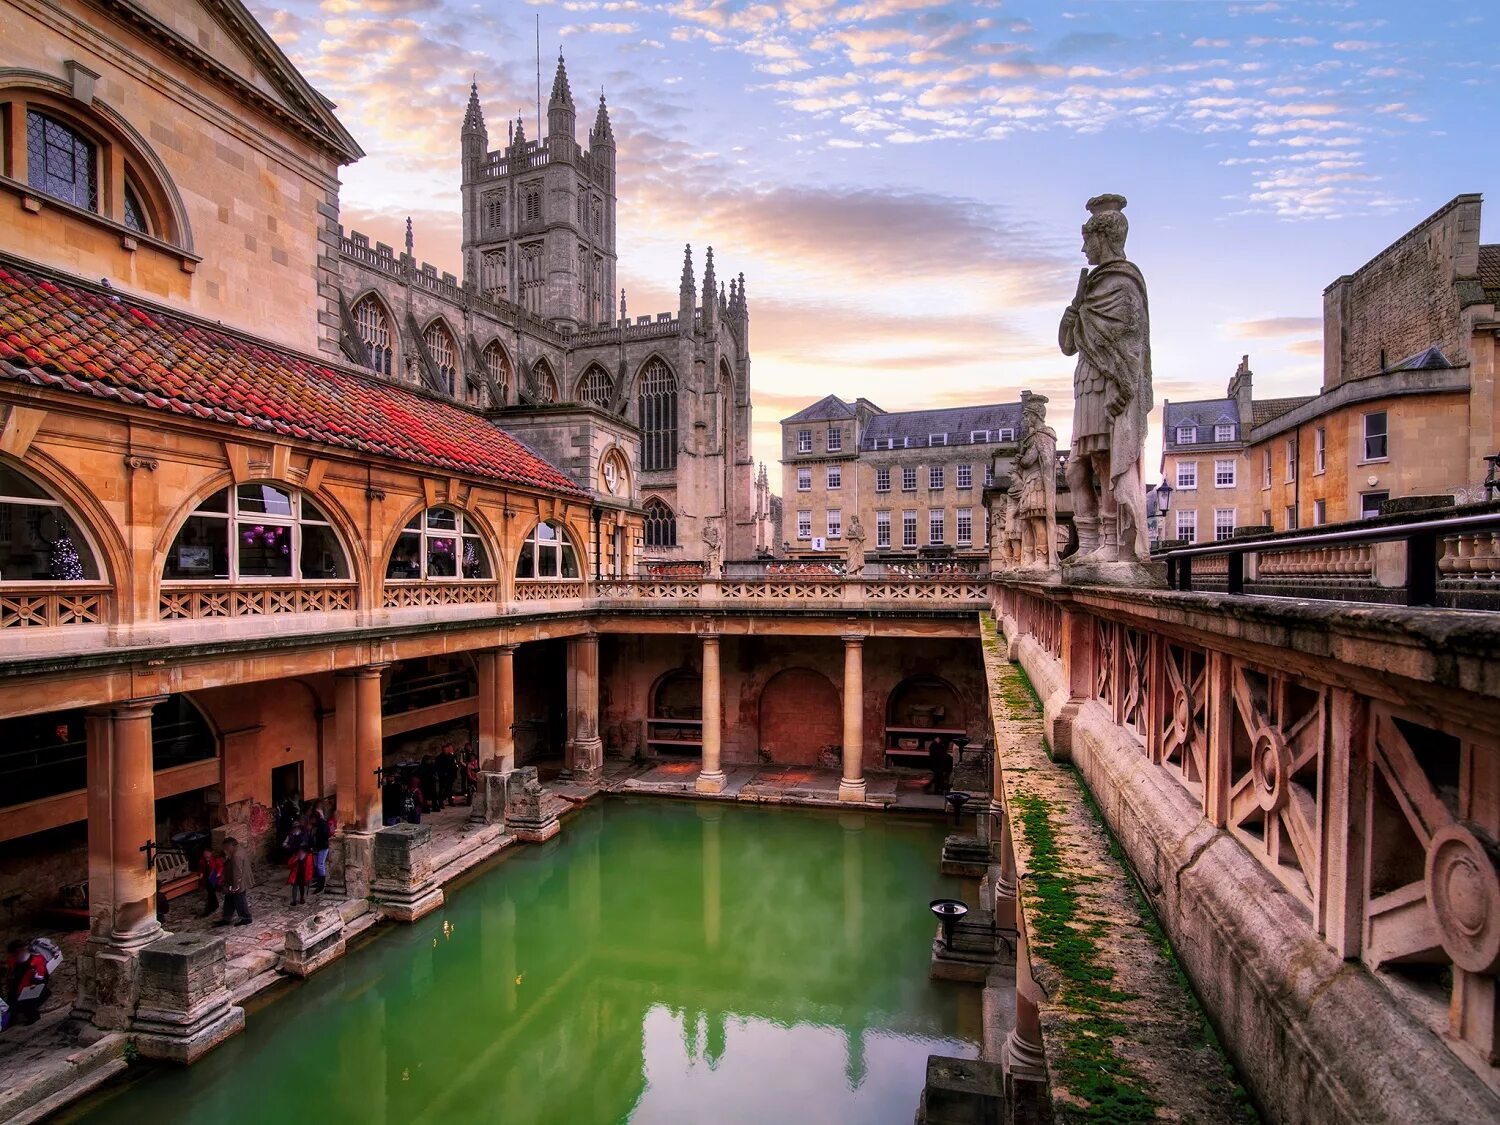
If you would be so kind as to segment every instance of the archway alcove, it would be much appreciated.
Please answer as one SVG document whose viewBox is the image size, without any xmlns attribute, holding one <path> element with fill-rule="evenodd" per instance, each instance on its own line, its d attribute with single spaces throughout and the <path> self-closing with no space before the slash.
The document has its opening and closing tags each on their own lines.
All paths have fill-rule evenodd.
<svg viewBox="0 0 1500 1125">
<path fill-rule="evenodd" d="M 652 754 L 697 757 L 702 753 L 702 682 L 700 672 L 680 667 L 665 674 L 652 687 L 646 736 L 647 752 Z"/>
<path fill-rule="evenodd" d="M 758 711 L 758 748 L 775 763 L 818 765 L 820 753 L 827 747 L 840 747 L 842 742 L 842 706 L 838 691 L 828 678 L 815 670 L 797 667 L 782 670 L 772 677 L 761 693 Z"/>
</svg>

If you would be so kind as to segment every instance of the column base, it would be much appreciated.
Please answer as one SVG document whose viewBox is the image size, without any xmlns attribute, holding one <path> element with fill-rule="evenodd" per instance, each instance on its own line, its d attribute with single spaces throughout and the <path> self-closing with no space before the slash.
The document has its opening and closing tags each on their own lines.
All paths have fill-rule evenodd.
<svg viewBox="0 0 1500 1125">
<path fill-rule="evenodd" d="M 724 790 L 726 782 L 726 774 L 721 770 L 714 771 L 701 771 L 695 782 L 695 789 L 698 793 L 711 794 L 718 794 Z"/>
<path fill-rule="evenodd" d="M 866 802 L 866 782 L 864 778 L 849 779 L 841 777 L 838 794 L 839 800 L 843 802 Z"/>
<path fill-rule="evenodd" d="M 191 1063 L 245 1027 L 244 1009 L 232 1005 L 230 993 L 225 985 L 225 939 L 198 934 L 167 934 L 140 952 L 140 1000 L 130 1026 L 131 1037 L 143 1057 L 183 1064 Z"/>
</svg>

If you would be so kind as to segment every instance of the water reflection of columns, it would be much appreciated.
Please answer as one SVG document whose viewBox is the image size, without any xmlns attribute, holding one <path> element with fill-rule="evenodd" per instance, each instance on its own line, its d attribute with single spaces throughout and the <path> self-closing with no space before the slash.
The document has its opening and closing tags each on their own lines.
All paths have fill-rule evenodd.
<svg viewBox="0 0 1500 1125">
<path fill-rule="evenodd" d="M 696 782 L 696 791 L 703 793 L 719 793 L 724 789 L 726 778 L 721 766 L 721 709 L 720 638 L 717 634 L 705 633 L 702 637 L 702 767 Z"/>
<path fill-rule="evenodd" d="M 861 947 L 863 931 L 863 857 L 865 845 L 863 838 L 865 820 L 862 814 L 841 814 L 840 823 L 843 833 L 842 871 L 843 881 L 843 917 L 845 946 L 853 953 Z"/>
<path fill-rule="evenodd" d="M 723 810 L 713 803 L 697 806 L 702 827 L 702 876 L 703 923 L 705 943 L 709 951 L 717 950 L 721 936 L 722 883 L 721 828 Z"/>
<path fill-rule="evenodd" d="M 864 802 L 866 796 L 866 785 L 863 775 L 863 713 L 864 693 L 862 649 L 864 639 L 863 635 L 844 635 L 844 671 L 842 773 L 839 789 L 839 800 Z"/>
</svg>

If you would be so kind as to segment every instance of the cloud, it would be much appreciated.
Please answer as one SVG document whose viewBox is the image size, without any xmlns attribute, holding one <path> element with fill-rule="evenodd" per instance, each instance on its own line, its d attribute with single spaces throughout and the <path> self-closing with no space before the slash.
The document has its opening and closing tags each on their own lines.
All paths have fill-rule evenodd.
<svg viewBox="0 0 1500 1125">
<path fill-rule="evenodd" d="M 1282 316 L 1261 319 L 1238 321 L 1227 325 L 1227 329 L 1231 335 L 1240 338 L 1274 338 L 1311 332 L 1321 332 L 1323 325 L 1322 317 L 1306 317 Z"/>
</svg>

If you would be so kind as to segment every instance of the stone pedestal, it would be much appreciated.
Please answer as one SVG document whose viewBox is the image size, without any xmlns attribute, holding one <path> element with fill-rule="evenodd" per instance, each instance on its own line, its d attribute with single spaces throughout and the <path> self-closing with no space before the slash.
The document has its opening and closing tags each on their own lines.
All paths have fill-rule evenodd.
<svg viewBox="0 0 1500 1125">
<path fill-rule="evenodd" d="M 1078 556 L 1071 556 L 1062 563 L 1062 580 L 1069 585 L 1091 585 L 1125 587 L 1144 589 L 1167 589 L 1166 562 L 1141 562 L 1137 561 L 1097 562 L 1086 559 L 1073 560 Z"/>
<path fill-rule="evenodd" d="M 941 925 L 937 930 L 933 943 L 929 972 L 930 979 L 983 984 L 995 966 L 1014 962 L 1014 950 L 1005 936 L 996 928 L 994 914 L 986 909 L 975 910 L 955 925 L 952 945 L 945 943 Z"/>
<path fill-rule="evenodd" d="M 557 812 L 548 811 L 535 767 L 522 767 L 513 771 L 507 780 L 506 791 L 505 819 L 508 832 L 521 841 L 537 843 L 550 839 L 561 831 Z"/>
<path fill-rule="evenodd" d="M 291 975 L 305 978 L 320 968 L 343 955 L 346 947 L 342 917 L 338 909 L 326 909 L 300 922 L 297 926 L 286 931 L 282 970 Z"/>
<path fill-rule="evenodd" d="M 435 878 L 432 857 L 432 828 L 427 825 L 402 823 L 374 833 L 374 874 L 369 895 L 382 915 L 402 922 L 411 922 L 438 908 L 443 902 L 442 888 Z"/>
<path fill-rule="evenodd" d="M 348 899 L 358 899 L 369 898 L 374 860 L 374 832 L 341 831 L 331 843 L 330 865 L 333 872 L 342 872 Z"/>
<path fill-rule="evenodd" d="M 940 866 L 942 874 L 978 878 L 982 878 L 995 861 L 995 849 L 992 844 L 975 836 L 953 834 L 945 838 Z"/>
<path fill-rule="evenodd" d="M 969 1060 L 933 1055 L 928 1058 L 926 1081 L 916 1118 L 917 1125 L 1000 1125 L 1004 1120 L 1003 1076 L 999 1064 L 980 1060 Z"/>
<path fill-rule="evenodd" d="M 484 771 L 480 773 L 472 800 L 469 819 L 471 824 L 492 824 L 504 822 L 505 817 L 507 779 L 508 775 L 497 772 Z"/>
<path fill-rule="evenodd" d="M 78 969 L 78 994 L 74 1012 L 101 1029 L 120 1030 L 128 1026 L 136 1004 L 139 973 L 138 951 L 118 949 L 101 940 L 91 938 L 80 953 Z"/>
<path fill-rule="evenodd" d="M 130 1027 L 132 1038 L 143 1057 L 185 1064 L 190 1063 L 245 1027 L 244 1009 L 233 1006 L 225 982 L 224 940 L 220 937 L 186 933 L 163 936 L 139 951 L 139 1003 Z"/>
</svg>

